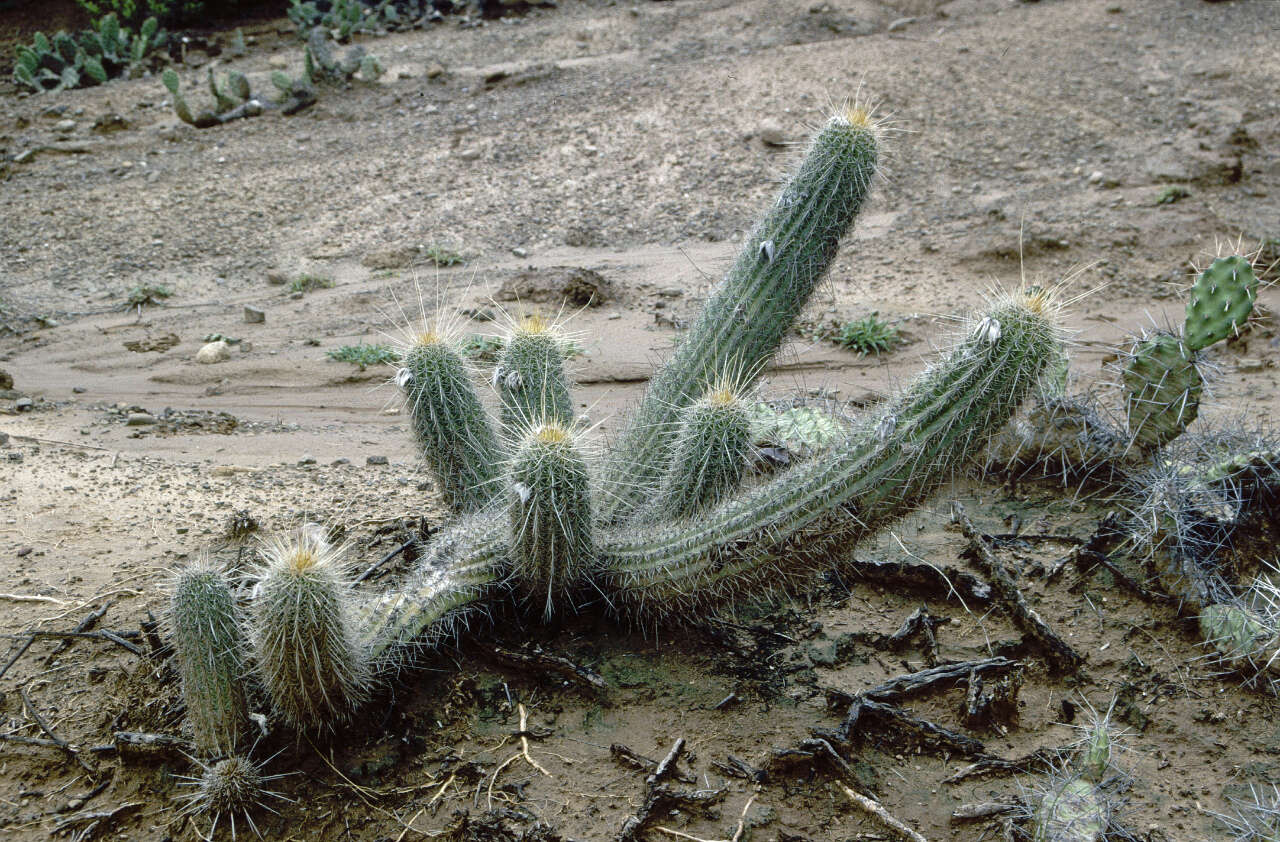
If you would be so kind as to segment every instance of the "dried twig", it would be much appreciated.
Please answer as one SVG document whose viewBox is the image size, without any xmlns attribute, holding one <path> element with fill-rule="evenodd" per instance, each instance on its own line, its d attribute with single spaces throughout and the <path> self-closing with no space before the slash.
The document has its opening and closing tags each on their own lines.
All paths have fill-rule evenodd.
<svg viewBox="0 0 1280 842">
<path fill-rule="evenodd" d="M 91 776 L 97 776 L 97 770 L 83 759 L 73 747 L 55 733 L 39 713 L 34 704 L 26 692 L 25 688 L 19 688 L 19 692 L 28 713 L 36 723 L 43 733 L 51 740 L 65 753 L 71 757 Z"/>
<path fill-rule="evenodd" d="M 0 677 L 3 677 L 13 665 L 30 647 L 36 639 L 34 635 L 28 635 L 23 643 L 4 666 L 0 668 Z"/>
<path fill-rule="evenodd" d="M 113 604 L 115 600 L 108 600 L 99 608 L 92 611 L 79 622 L 73 630 L 73 633 L 81 633 L 89 631 L 106 613 Z M 46 658 L 44 663 L 49 664 L 74 642 L 70 637 L 60 642 Z"/>
<path fill-rule="evenodd" d="M 378 561 L 366 568 L 355 580 L 356 583 L 363 582 L 383 566 L 399 555 L 414 544 L 419 539 L 415 536 L 389 552 Z"/>
<path fill-rule="evenodd" d="M 950 821 L 954 824 L 972 821 L 982 821 L 1015 812 L 1019 810 L 1019 805 L 997 802 L 981 802 L 958 806 L 951 814 Z"/>
<path fill-rule="evenodd" d="M 840 787 L 851 801 L 865 812 L 873 817 L 885 827 L 909 842 L 928 842 L 925 838 L 893 816 L 876 800 L 860 794 L 851 789 L 844 783 L 840 783 Z"/>
<path fill-rule="evenodd" d="M 991 756 L 981 758 L 976 762 L 944 779 L 943 783 L 958 783 L 970 778 L 990 774 L 999 774 L 1003 775 L 1029 772 L 1039 766 L 1050 766 L 1056 758 L 1056 754 L 1050 750 L 1041 749 L 1020 758 L 1009 760 Z"/>
<path fill-rule="evenodd" d="M 533 668 L 542 675 L 549 671 L 561 676 L 578 685 L 594 692 L 602 692 L 608 689 L 608 684 L 601 675 L 590 669 L 574 663 L 563 657 L 539 652 L 528 653 L 511 650 L 498 646 L 492 646 L 488 650 L 501 661 L 510 665 L 527 668 Z"/>
<path fill-rule="evenodd" d="M 1073 673 L 1082 665 L 1084 659 L 1059 637 L 1027 603 L 1009 571 L 995 555 L 987 538 L 977 531 L 959 502 L 952 502 L 952 522 L 958 525 L 969 543 L 965 553 L 991 582 L 997 598 L 1010 614 L 1015 625 L 1038 644 L 1052 667 L 1059 672 Z"/>
<path fill-rule="evenodd" d="M 0 600 L 19 602 L 42 603 L 48 603 L 60 605 L 65 605 L 66 601 L 51 597 L 38 595 L 32 595 L 9 593 L 0 593 Z"/>
<path fill-rule="evenodd" d="M 857 694 L 852 694 L 833 688 L 824 688 L 829 700 L 834 703 L 849 704 L 859 697 L 886 702 L 897 701 L 936 689 L 945 689 L 968 682 L 971 673 L 1002 672 L 1018 667 L 1020 662 L 999 656 L 982 660 L 945 664 L 894 678 L 877 686 Z"/>
</svg>

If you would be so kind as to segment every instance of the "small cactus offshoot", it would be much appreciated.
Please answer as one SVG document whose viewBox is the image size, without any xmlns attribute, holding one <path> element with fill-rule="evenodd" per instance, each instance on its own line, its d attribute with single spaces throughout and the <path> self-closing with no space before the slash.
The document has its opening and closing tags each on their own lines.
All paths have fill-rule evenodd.
<svg viewBox="0 0 1280 842">
<path fill-rule="evenodd" d="M 263 838 L 253 818 L 253 813 L 260 809 L 275 812 L 269 805 L 269 800 L 291 801 L 282 794 L 267 789 L 268 783 L 285 775 L 264 775 L 260 765 L 243 755 L 233 755 L 207 764 L 196 761 L 200 768 L 200 776 L 181 776 L 184 786 L 194 788 L 184 796 L 186 802 L 183 812 L 193 816 L 205 815 L 210 817 L 211 825 L 206 839 L 213 839 L 219 823 L 225 816 L 233 842 L 237 837 L 237 816 L 249 827 L 258 838 Z"/>
<path fill-rule="evenodd" d="M 246 726 L 248 709 L 243 685 L 245 677 L 245 645 L 241 629 L 241 618 L 225 571 L 206 556 L 177 571 L 175 575 L 169 612 L 175 653 L 189 718 L 193 728 L 196 748 L 203 754 L 217 756 L 236 751 Z"/>
<path fill-rule="evenodd" d="M 352 587 L 343 562 L 343 548 L 330 543 L 317 525 L 310 524 L 288 537 L 276 537 L 263 543 L 249 610 L 251 647 L 258 674 L 276 712 L 292 726 L 303 730 L 330 726 L 345 720 L 368 695 L 369 663 L 355 623 Z"/>
</svg>

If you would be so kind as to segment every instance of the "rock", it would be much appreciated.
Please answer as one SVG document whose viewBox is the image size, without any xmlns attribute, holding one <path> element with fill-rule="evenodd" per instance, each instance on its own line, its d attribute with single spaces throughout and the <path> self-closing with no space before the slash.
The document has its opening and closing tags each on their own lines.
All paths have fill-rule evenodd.
<svg viewBox="0 0 1280 842">
<path fill-rule="evenodd" d="M 459 158 L 466 161 L 474 161 L 479 159 L 482 155 L 481 150 L 475 147 L 471 147 L 462 150 L 458 154 Z"/>
<path fill-rule="evenodd" d="M 788 141 L 785 132 L 780 123 L 773 120 L 765 120 L 758 126 L 757 135 L 763 144 L 770 146 L 780 147 L 787 145 Z"/>
<path fill-rule="evenodd" d="M 198 352 L 196 356 L 196 362 L 203 364 L 213 364 L 228 361 L 231 357 L 229 346 L 225 341 L 220 340 L 205 344 Z"/>
<path fill-rule="evenodd" d="M 286 285 L 289 281 L 288 275 L 284 272 L 280 270 L 269 270 L 266 274 L 267 284 L 280 286 L 279 285 Z"/>
<path fill-rule="evenodd" d="M 33 408 L 33 400 L 28 397 L 17 398 L 15 402 L 14 407 L 17 412 L 30 412 Z"/>
<path fill-rule="evenodd" d="M 8 445 L 10 438 L 7 432 L 0 431 L 0 448 Z"/>
<path fill-rule="evenodd" d="M 313 456 L 309 454 L 304 454 L 297 462 L 297 466 L 305 466 L 317 464 L 317 459 Z"/>
<path fill-rule="evenodd" d="M 1162 145 L 1148 154 L 1144 163 L 1145 174 L 1156 183 L 1177 183 L 1213 186 L 1238 183 L 1243 177 L 1243 167 L 1239 150 L 1228 150 L 1227 154 L 1219 155 L 1203 147 L 1196 138 L 1180 138 L 1172 144 Z"/>
<path fill-rule="evenodd" d="M 225 465 L 221 466 L 216 466 L 210 471 L 212 477 L 229 477 L 241 474 L 255 473 L 256 469 L 251 467 L 234 465 Z"/>
<path fill-rule="evenodd" d="M 343 457 L 338 459 L 337 459 L 330 463 L 330 467 L 338 467 L 348 465 L 350 464 L 350 459 Z"/>
<path fill-rule="evenodd" d="M 16 155 L 13 159 L 15 163 L 21 164 L 33 159 L 37 151 L 33 148 L 29 148 L 24 150 Z"/>
<path fill-rule="evenodd" d="M 1104 180 L 1104 174 L 1100 171 L 1094 171 L 1089 175 L 1088 182 L 1091 184 L 1099 184 Z"/>
<path fill-rule="evenodd" d="M 521 247 L 516 247 L 512 249 L 512 255 L 522 258 L 527 257 L 528 252 L 525 248 Z"/>
<path fill-rule="evenodd" d="M 126 421 L 126 426 L 145 426 L 155 424 L 157 419 L 153 415 L 143 412 L 134 412 L 128 414 Z"/>
<path fill-rule="evenodd" d="M 129 129 L 131 125 L 125 117 L 117 113 L 112 112 L 101 115 L 93 122 L 92 131 L 98 134 L 108 134 Z"/>
<path fill-rule="evenodd" d="M 68 134 L 74 131 L 76 127 L 76 122 L 71 119 L 63 119 L 55 123 L 53 127 L 54 131 L 63 134 Z"/>
<path fill-rule="evenodd" d="M 16 451 L 10 451 L 7 455 L 8 460 L 12 462 L 19 462 L 23 461 L 23 455 L 21 452 L 14 450 Z"/>
<path fill-rule="evenodd" d="M 243 311 L 243 316 L 245 323 L 252 324 L 261 324 L 265 322 L 265 311 L 254 306 L 246 305 Z"/>
<path fill-rule="evenodd" d="M 389 462 L 388 457 L 384 455 L 372 455 L 367 457 L 366 462 L 367 465 L 387 465 Z"/>
<path fill-rule="evenodd" d="M 289 59 L 287 56 L 280 54 L 269 56 L 268 61 L 269 68 L 278 69 L 286 69 L 289 65 Z"/>
<path fill-rule="evenodd" d="M 444 75 L 446 71 L 443 65 L 437 62 L 432 62 L 426 66 L 425 74 L 428 79 L 435 79 Z"/>
<path fill-rule="evenodd" d="M 76 394 L 82 394 L 87 392 L 87 388 L 83 386 L 76 386 L 72 388 L 72 392 Z"/>
<path fill-rule="evenodd" d="M 12 389 L 14 386 L 14 382 L 11 374 L 0 368 L 0 389 Z"/>
<path fill-rule="evenodd" d="M 556 266 L 526 270 L 504 281 L 494 297 L 499 301 L 513 301 L 557 304 L 564 301 L 577 306 L 599 306 L 612 298 L 614 291 L 611 283 L 601 273 L 583 267 Z"/>
</svg>

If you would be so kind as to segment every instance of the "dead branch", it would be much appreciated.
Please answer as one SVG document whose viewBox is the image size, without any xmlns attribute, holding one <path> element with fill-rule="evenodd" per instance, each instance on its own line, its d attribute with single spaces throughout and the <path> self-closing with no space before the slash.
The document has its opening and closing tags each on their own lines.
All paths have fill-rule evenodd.
<svg viewBox="0 0 1280 842">
<path fill-rule="evenodd" d="M 1011 574 L 994 553 L 987 538 L 977 531 L 959 502 L 952 502 L 952 522 L 958 525 L 969 543 L 963 555 L 971 560 L 991 582 L 997 599 L 1009 613 L 1015 625 L 1038 645 L 1053 669 L 1059 673 L 1074 673 L 1083 663 L 1084 659 L 1059 637 L 1027 603 Z"/>
</svg>

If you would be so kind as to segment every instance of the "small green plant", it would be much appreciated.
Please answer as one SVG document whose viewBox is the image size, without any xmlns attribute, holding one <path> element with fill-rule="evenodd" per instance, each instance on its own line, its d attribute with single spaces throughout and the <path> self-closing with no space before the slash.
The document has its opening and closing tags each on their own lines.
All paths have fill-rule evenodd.
<svg viewBox="0 0 1280 842">
<path fill-rule="evenodd" d="M 113 14 L 126 24 L 136 24 L 149 17 L 153 17 L 168 25 L 191 23 L 214 15 L 234 13 L 249 6 L 249 0 L 75 0 L 95 20 L 105 14 Z"/>
<path fill-rule="evenodd" d="M 439 244 L 429 244 L 423 248 L 423 255 L 438 267 L 447 267 L 465 264 L 465 257 L 461 254 Z"/>
<path fill-rule="evenodd" d="M 294 293 L 307 293 L 319 289 L 328 289 L 334 287 L 334 280 L 326 276 L 304 273 L 293 280 L 290 285 L 290 291 Z"/>
<path fill-rule="evenodd" d="M 486 362 L 496 362 L 506 344 L 500 337 L 477 334 L 468 334 L 459 341 L 458 351 L 465 357 L 469 359 Z"/>
<path fill-rule="evenodd" d="M 21 85 L 37 92 L 99 85 L 112 78 L 140 72 L 148 57 L 167 43 L 168 36 L 159 26 L 156 18 L 151 17 L 142 22 L 137 34 L 121 26 L 114 14 L 106 14 L 91 28 L 72 34 L 60 31 L 50 38 L 41 32 L 35 33 L 31 45 L 17 45 L 13 79 Z"/>
<path fill-rule="evenodd" d="M 862 355 L 886 353 L 901 341 L 896 327 L 880 319 L 876 311 L 857 320 L 848 322 L 841 326 L 833 338 L 834 342 L 842 348 L 854 351 Z"/>
<path fill-rule="evenodd" d="M 327 357 L 336 361 L 356 364 L 362 372 L 369 366 L 388 364 L 393 364 L 399 361 L 399 355 L 391 346 L 384 344 L 369 344 L 361 343 L 356 345 L 345 345 L 327 352 Z"/>
<path fill-rule="evenodd" d="M 145 305 L 157 305 L 163 300 L 172 296 L 173 292 L 170 288 L 160 285 L 151 285 L 136 285 L 128 291 L 126 301 L 128 308 L 141 307 Z"/>
<path fill-rule="evenodd" d="M 1156 201 L 1156 204 L 1172 204 L 1190 196 L 1191 194 L 1189 190 L 1179 185 L 1167 185 L 1161 191 Z"/>
</svg>

